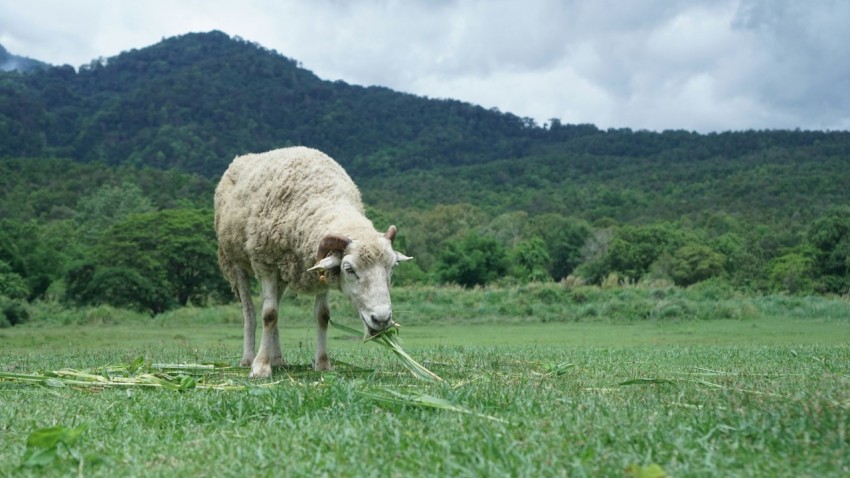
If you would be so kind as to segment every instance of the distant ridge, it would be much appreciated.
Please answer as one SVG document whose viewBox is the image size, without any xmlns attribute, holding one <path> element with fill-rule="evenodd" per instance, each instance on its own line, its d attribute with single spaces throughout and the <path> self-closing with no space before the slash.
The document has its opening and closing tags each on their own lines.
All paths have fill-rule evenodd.
<svg viewBox="0 0 850 478">
<path fill-rule="evenodd" d="M 377 87 L 363 87 L 322 80 L 295 61 L 259 45 L 216 31 L 173 36 L 149 47 L 128 51 L 107 59 L 96 60 L 76 71 L 69 67 L 54 67 L 19 80 L 11 110 L 4 111 L 12 128 L 25 136 L 9 144 L 0 144 L 0 156 L 64 156 L 83 161 L 143 164 L 160 168 L 173 167 L 210 176 L 218 175 L 235 155 L 300 143 L 320 148 L 350 166 L 357 158 L 390 148 L 407 148 L 413 143 L 416 155 L 393 152 L 396 167 L 407 169 L 442 163 L 478 162 L 512 155 L 504 140 L 524 137 L 526 127 L 521 118 L 453 100 L 433 100 Z"/>
<path fill-rule="evenodd" d="M 154 45 L 95 60 L 77 70 L 70 66 L 53 66 L 26 74 L 0 72 L 0 160 L 20 158 L 64 158 L 112 167 L 146 167 L 192 173 L 217 179 L 235 155 L 301 144 L 321 149 L 339 161 L 360 185 L 368 202 L 385 209 L 438 204 L 475 204 L 493 211 L 525 211 L 530 214 L 557 213 L 597 220 L 645 222 L 720 211 L 761 221 L 801 222 L 819 216 L 834 205 L 846 204 L 846 191 L 850 190 L 850 132 L 782 130 L 728 132 L 704 134 L 680 130 L 653 132 L 626 128 L 602 130 L 591 124 L 563 124 L 557 118 L 542 126 L 530 119 L 455 100 L 420 97 L 380 87 L 365 87 L 323 80 L 291 58 L 249 41 L 217 31 L 169 37 Z"/>
<path fill-rule="evenodd" d="M 46 63 L 26 57 L 14 55 L 9 52 L 0 44 L 0 70 L 5 72 L 16 71 L 23 73 L 28 73 L 34 71 L 44 70 L 50 67 L 50 65 Z"/>
</svg>

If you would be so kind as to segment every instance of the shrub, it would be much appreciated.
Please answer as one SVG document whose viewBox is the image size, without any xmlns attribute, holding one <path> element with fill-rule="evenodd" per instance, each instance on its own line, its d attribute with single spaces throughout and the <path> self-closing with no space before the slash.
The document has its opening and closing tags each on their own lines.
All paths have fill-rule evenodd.
<svg viewBox="0 0 850 478">
<path fill-rule="evenodd" d="M 489 236 L 482 236 L 474 234 L 469 234 L 459 241 L 448 241 L 438 258 L 437 269 L 437 275 L 442 283 L 454 283 L 467 287 L 487 284 L 505 275 L 508 268 L 508 260 L 506 251 L 499 241 Z"/>
<path fill-rule="evenodd" d="M 14 299 L 4 296 L 0 296 L 0 328 L 12 326 L 21 324 L 29 320 L 30 316 L 24 301 L 18 299 Z"/>
<path fill-rule="evenodd" d="M 678 249 L 673 253 L 671 261 L 671 276 L 677 285 L 688 286 L 721 274 L 724 270 L 726 257 L 707 246 L 699 244 L 688 244 Z"/>
</svg>

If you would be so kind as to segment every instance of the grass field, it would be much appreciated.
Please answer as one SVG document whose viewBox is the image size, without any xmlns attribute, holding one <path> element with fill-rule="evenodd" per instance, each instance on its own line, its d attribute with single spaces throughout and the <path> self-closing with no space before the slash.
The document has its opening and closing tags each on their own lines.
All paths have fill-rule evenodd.
<svg viewBox="0 0 850 478">
<path fill-rule="evenodd" d="M 408 353 L 445 379 L 445 384 L 416 381 L 387 350 L 331 330 L 329 348 L 337 370 L 323 374 L 309 371 L 314 338 L 308 299 L 297 298 L 283 312 L 300 318 L 284 321 L 281 333 L 287 366 L 276 369 L 272 381 L 247 380 L 247 369 L 238 368 L 241 332 L 237 306 L 183 310 L 152 319 L 109 309 L 70 312 L 46 310 L 28 325 L 0 330 L 0 373 L 33 374 L 72 369 L 111 377 L 157 375 L 160 387 L 68 385 L 56 379 L 33 383 L 8 379 L 0 382 L 0 476 L 546 476 L 850 476 L 850 312 L 846 300 L 686 296 L 676 292 L 603 292 L 589 289 L 565 301 L 554 288 L 548 292 L 401 290 L 396 295 L 396 308 L 403 311 L 402 341 Z M 170 367 L 182 363 L 219 365 L 179 370 Z M 357 327 L 342 311 L 339 321 Z"/>
</svg>

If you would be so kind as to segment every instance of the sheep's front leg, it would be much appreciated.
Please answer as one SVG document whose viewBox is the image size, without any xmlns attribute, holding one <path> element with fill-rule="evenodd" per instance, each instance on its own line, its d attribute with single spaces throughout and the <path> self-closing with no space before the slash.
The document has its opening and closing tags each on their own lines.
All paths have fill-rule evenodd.
<svg viewBox="0 0 850 478">
<path fill-rule="evenodd" d="M 243 355 L 239 365 L 244 366 L 250 366 L 255 358 L 255 347 L 256 319 L 254 306 L 250 292 L 250 286 L 247 274 L 243 270 L 238 270 L 236 278 L 236 285 L 238 296 L 242 306 L 243 322 Z"/>
<path fill-rule="evenodd" d="M 276 365 L 283 365 L 278 328 L 278 313 L 281 291 L 277 280 L 263 278 L 261 280 L 263 303 L 262 315 L 263 319 L 263 331 L 259 350 L 253 362 L 250 377 L 271 378 L 271 366 Z"/>
<path fill-rule="evenodd" d="M 317 324 L 317 341 L 316 354 L 314 360 L 314 370 L 330 370 L 331 368 L 329 359 L 327 353 L 327 331 L 330 314 L 327 298 L 327 293 L 317 295 L 314 308 L 314 312 Z"/>
</svg>

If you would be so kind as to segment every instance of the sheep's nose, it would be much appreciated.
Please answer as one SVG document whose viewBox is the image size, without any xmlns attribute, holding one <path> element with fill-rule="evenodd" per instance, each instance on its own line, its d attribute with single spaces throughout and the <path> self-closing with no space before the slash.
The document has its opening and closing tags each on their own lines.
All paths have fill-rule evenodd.
<svg viewBox="0 0 850 478">
<path fill-rule="evenodd" d="M 380 329 L 383 329 L 390 325 L 392 321 L 392 314 L 390 313 L 385 315 L 379 316 L 375 314 L 370 314 L 370 318 L 372 322 L 376 327 L 380 327 Z"/>
</svg>

